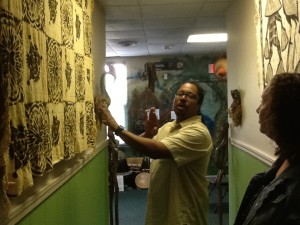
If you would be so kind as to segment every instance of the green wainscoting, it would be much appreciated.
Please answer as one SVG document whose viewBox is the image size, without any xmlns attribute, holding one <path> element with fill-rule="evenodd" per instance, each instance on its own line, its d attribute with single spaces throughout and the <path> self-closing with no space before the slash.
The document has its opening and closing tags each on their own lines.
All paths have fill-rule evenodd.
<svg viewBox="0 0 300 225">
<path fill-rule="evenodd" d="M 62 186 L 18 223 L 18 225 L 109 225 L 108 187 L 108 160 L 107 149 L 104 149 L 96 155 L 93 159 Z"/>
<path fill-rule="evenodd" d="M 241 201 L 250 180 L 256 173 L 261 172 L 267 170 L 270 166 L 258 159 L 243 150 L 242 150 L 235 146 L 230 145 L 229 150 L 229 224 L 233 224 L 235 218 Z"/>
</svg>

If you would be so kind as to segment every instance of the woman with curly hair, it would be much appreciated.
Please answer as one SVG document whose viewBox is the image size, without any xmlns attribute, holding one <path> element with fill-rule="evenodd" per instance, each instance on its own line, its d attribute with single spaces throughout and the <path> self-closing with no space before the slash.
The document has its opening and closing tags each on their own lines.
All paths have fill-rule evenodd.
<svg viewBox="0 0 300 225">
<path fill-rule="evenodd" d="M 267 224 L 278 225 L 300 225 L 300 125 L 300 73 L 284 73 L 275 75 L 268 86 L 263 91 L 261 103 L 257 110 L 259 115 L 260 131 L 274 141 L 277 146 L 275 153 L 278 157 L 268 172 L 258 174 L 252 178 L 243 199 L 237 216 L 234 225 L 263 225 Z"/>
</svg>

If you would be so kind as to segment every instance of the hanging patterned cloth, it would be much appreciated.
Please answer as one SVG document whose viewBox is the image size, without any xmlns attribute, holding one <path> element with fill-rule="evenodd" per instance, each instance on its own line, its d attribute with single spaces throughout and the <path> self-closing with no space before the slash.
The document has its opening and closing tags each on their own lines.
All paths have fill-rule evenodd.
<svg viewBox="0 0 300 225">
<path fill-rule="evenodd" d="M 33 185 L 33 176 L 42 176 L 53 169 L 53 165 L 63 160 L 71 158 L 90 147 L 94 147 L 96 132 L 96 126 L 94 112 L 93 90 L 94 78 L 93 61 L 91 50 L 93 0 L 0 0 L 0 58 L 1 64 L 0 75 L 2 84 L 1 91 L 7 87 L 7 108 L 9 117 L 5 118 L 7 129 L 4 135 L 9 133 L 10 142 L 3 147 L 1 142 L 0 167 L 1 182 L 6 176 L 6 195 L 15 196 L 22 194 L 23 190 Z"/>
</svg>

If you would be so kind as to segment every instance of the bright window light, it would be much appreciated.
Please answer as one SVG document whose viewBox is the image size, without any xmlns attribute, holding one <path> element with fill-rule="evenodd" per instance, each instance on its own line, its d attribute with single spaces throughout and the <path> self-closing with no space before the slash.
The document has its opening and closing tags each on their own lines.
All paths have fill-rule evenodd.
<svg viewBox="0 0 300 225">
<path fill-rule="evenodd" d="M 213 34 L 202 34 L 190 35 L 188 38 L 187 42 L 226 42 L 227 40 L 227 33 L 217 33 Z"/>
<path fill-rule="evenodd" d="M 126 65 L 119 63 L 113 64 L 114 67 L 116 72 L 116 81 L 113 76 L 108 75 L 105 77 L 105 81 L 106 89 L 111 100 L 111 103 L 109 107 L 111 113 L 118 123 L 118 124 L 126 126 L 125 125 L 125 107 L 127 103 L 127 69 Z M 114 137 L 119 141 L 119 144 L 124 144 L 123 140 L 117 136 Z"/>
</svg>

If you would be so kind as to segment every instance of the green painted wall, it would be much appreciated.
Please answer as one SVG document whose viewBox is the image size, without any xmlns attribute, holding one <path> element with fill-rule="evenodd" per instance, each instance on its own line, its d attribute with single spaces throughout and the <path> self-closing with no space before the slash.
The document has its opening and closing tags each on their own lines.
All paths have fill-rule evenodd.
<svg viewBox="0 0 300 225">
<path fill-rule="evenodd" d="M 256 173 L 264 171 L 268 169 L 270 166 L 263 162 L 246 152 L 234 146 L 230 145 L 229 150 L 229 224 L 233 224 L 235 218 L 241 201 L 250 180 Z"/>
<path fill-rule="evenodd" d="M 20 225 L 109 225 L 108 190 L 108 156 L 107 149 L 104 149 L 99 153 L 83 168 L 70 179 L 60 188 L 18 223 Z"/>
</svg>

